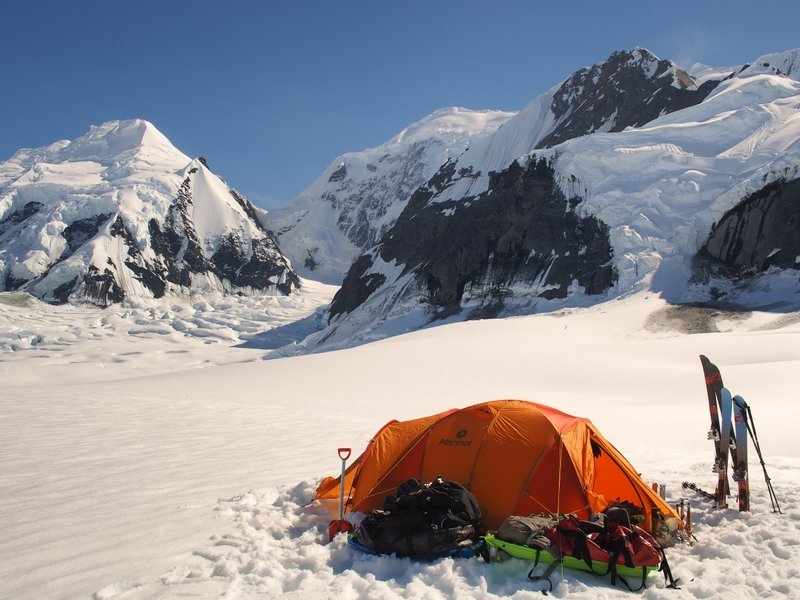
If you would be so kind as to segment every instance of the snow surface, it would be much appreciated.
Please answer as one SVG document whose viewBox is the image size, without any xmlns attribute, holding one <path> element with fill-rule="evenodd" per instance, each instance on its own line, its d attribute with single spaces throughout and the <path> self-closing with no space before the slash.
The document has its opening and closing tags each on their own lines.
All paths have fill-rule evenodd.
<svg viewBox="0 0 800 600">
<path fill-rule="evenodd" d="M 764 55 L 760 57 L 747 67 L 744 73 L 754 74 L 759 72 L 770 73 L 776 73 L 797 79 L 800 77 L 800 48 L 783 52 Z"/>
<path fill-rule="evenodd" d="M 357 553 L 340 538 L 329 544 L 325 534 L 331 508 L 311 502 L 318 480 L 339 470 L 338 446 L 352 446 L 356 456 L 389 418 L 407 419 L 497 398 L 528 398 L 592 420 L 648 480 L 664 483 L 669 501 L 691 500 L 697 543 L 670 548 L 667 553 L 682 590 L 666 590 L 661 576 L 651 575 L 647 590 L 635 596 L 650 599 L 800 597 L 796 587 L 800 550 L 800 439 L 795 432 L 800 413 L 796 397 L 796 375 L 800 366 L 800 313 L 728 313 L 671 307 L 654 294 L 641 293 L 586 309 L 440 326 L 343 351 L 264 361 L 275 346 L 299 335 L 334 289 L 307 282 L 294 298 L 210 298 L 194 304 L 149 303 L 100 309 L 46 305 L 23 294 L 0 293 L 0 577 L 3 598 L 24 599 L 329 598 L 540 598 L 539 587 L 525 580 L 530 565 L 517 559 L 489 566 L 475 559 L 442 560 L 429 564 Z M 785 514 L 773 515 L 757 459 L 751 455 L 752 514 L 712 510 L 706 501 L 680 488 L 684 479 L 714 489 L 705 386 L 698 357 L 703 352 L 720 366 L 726 384 L 751 404 L 768 468 Z M 585 574 L 554 573 L 554 598 L 632 598 L 631 594 Z"/>
</svg>

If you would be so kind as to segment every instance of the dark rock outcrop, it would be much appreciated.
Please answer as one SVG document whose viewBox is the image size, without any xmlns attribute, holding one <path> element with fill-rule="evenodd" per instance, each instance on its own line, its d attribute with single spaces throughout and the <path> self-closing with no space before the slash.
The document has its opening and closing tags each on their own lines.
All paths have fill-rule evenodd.
<svg viewBox="0 0 800 600">
<path fill-rule="evenodd" d="M 99 231 L 101 226 L 109 220 L 112 216 L 111 214 L 99 214 L 94 216 L 74 221 L 65 228 L 60 234 L 67 240 L 67 247 L 60 257 L 63 260 L 70 256 L 81 246 L 96 235 Z"/>
<path fill-rule="evenodd" d="M 125 295 L 114 274 L 109 268 L 105 268 L 102 272 L 94 265 L 90 265 L 83 281 L 83 291 L 84 295 L 87 299 L 95 301 L 105 306 L 123 301 Z"/>
<path fill-rule="evenodd" d="M 339 182 L 344 181 L 347 175 L 347 171 L 346 167 L 343 163 L 337 170 L 333 172 L 329 178 L 329 182 Z"/>
<path fill-rule="evenodd" d="M 262 239 L 245 240 L 232 231 L 219 240 L 215 253 L 209 258 L 205 257 L 191 219 L 191 182 L 188 176 L 182 185 L 162 224 L 152 218 L 148 224 L 152 247 L 160 259 L 151 266 L 142 259 L 127 265 L 138 274 L 140 280 L 158 297 L 164 295 L 168 283 L 186 287 L 191 286 L 191 275 L 209 272 L 239 288 L 266 289 L 273 286 L 286 295 L 300 286 L 300 280 L 278 248 L 272 233 L 261 226 L 252 205 L 235 192 L 231 191 L 232 196 L 263 233 Z"/>
<path fill-rule="evenodd" d="M 13 228 L 17 226 L 37 213 L 43 208 L 43 204 L 33 201 L 26 203 L 22 209 L 12 213 L 0 220 L 0 238 L 2 237 Z"/>
<path fill-rule="evenodd" d="M 386 278 L 383 274 L 367 273 L 373 265 L 374 255 L 366 254 L 358 258 L 351 267 L 341 287 L 337 292 L 332 302 L 331 316 L 353 311 L 363 303 L 386 282 Z"/>
<path fill-rule="evenodd" d="M 721 277 L 734 280 L 742 280 L 762 273 L 773 267 L 784 269 L 800 269 L 800 179 L 787 180 L 779 179 L 748 196 L 724 215 L 712 229 L 708 239 L 693 260 L 693 282 L 708 282 L 710 278 Z"/>
<path fill-rule="evenodd" d="M 274 239 L 268 231 L 264 238 L 252 241 L 251 253 L 248 255 L 245 251 L 246 244 L 234 234 L 230 234 L 222 240 L 216 252 L 211 258 L 209 269 L 215 271 L 221 279 L 227 279 L 234 287 L 264 289 L 269 282 L 273 281 L 276 288 L 286 295 L 300 286 L 299 278 L 288 266 L 287 262 L 279 253 Z"/>
<path fill-rule="evenodd" d="M 441 316 L 460 311 L 465 290 L 469 289 L 472 298 L 482 297 L 488 305 L 500 306 L 514 284 L 532 285 L 541 299 L 566 298 L 574 281 L 589 294 L 601 294 L 616 282 L 616 274 L 611 265 L 612 254 L 607 226 L 593 217 L 580 215 L 576 210 L 581 198 L 566 198 L 556 184 L 552 167 L 543 159 L 534 159 L 524 167 L 515 162 L 506 171 L 491 174 L 490 192 L 456 202 L 428 203 L 436 191 L 447 185 L 447 170 L 443 169 L 436 181 L 416 192 L 390 232 L 382 238 L 375 254 L 385 261 L 404 265 L 403 274 L 411 272 L 426 294 L 426 299 Z M 354 265 L 332 303 L 331 318 L 353 311 L 384 283 L 384 276 L 370 271 L 375 259 L 370 255 L 363 255 Z"/>
<path fill-rule="evenodd" d="M 700 103 L 720 82 L 711 80 L 698 87 L 692 77 L 669 60 L 661 60 L 645 49 L 615 52 L 604 62 L 577 71 L 564 82 L 555 94 L 550 107 L 559 125 L 537 144 L 537 148 L 552 147 L 570 139 L 598 131 L 617 132 L 629 127 L 639 127 L 662 115 Z"/>
<path fill-rule="evenodd" d="M 42 203 L 32 201 L 26 203 L 22 208 L 11 213 L 0 219 L 0 242 L 13 239 L 26 225 L 26 221 L 38 213 L 43 207 Z M 19 289 L 27 283 L 30 279 L 16 277 L 8 271 L 2 279 L 2 289 L 9 291 Z"/>
</svg>

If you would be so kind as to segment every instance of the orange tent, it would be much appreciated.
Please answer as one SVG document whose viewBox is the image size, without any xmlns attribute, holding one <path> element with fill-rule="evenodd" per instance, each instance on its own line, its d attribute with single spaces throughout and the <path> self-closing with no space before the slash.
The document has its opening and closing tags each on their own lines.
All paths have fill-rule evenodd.
<svg viewBox="0 0 800 600">
<path fill-rule="evenodd" d="M 644 482 L 623 455 L 608 442 L 588 419 L 571 416 L 548 406 L 520 400 L 497 400 L 409 421 L 390 421 L 374 436 L 361 456 L 352 463 L 345 475 L 346 505 L 352 511 L 367 512 L 381 507 L 385 497 L 394 492 L 398 485 L 413 477 L 425 483 L 439 476 L 465 484 L 478 499 L 483 515 L 483 527 L 495 530 L 507 516 L 540 513 L 573 513 L 584 519 L 615 502 L 626 501 L 640 507 L 645 517 L 644 528 L 651 530 L 653 510 L 657 510 L 665 517 L 679 518 L 674 510 Z M 319 484 L 316 499 L 339 499 L 339 478 L 328 477 Z"/>
</svg>

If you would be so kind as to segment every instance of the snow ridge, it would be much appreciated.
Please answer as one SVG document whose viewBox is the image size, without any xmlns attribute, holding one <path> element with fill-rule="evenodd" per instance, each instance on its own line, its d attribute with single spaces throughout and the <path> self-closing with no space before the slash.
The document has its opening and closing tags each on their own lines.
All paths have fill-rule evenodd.
<svg viewBox="0 0 800 600">
<path fill-rule="evenodd" d="M 760 73 L 765 73 L 785 76 L 794 79 L 800 78 L 800 48 L 783 52 L 764 55 L 760 57 L 742 71 L 741 75 L 750 75 Z"/>
</svg>

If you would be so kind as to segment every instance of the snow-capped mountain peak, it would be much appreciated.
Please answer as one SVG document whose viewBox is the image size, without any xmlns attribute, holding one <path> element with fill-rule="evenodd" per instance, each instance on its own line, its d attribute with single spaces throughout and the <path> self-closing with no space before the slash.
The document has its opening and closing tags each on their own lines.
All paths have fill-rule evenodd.
<svg viewBox="0 0 800 600">
<path fill-rule="evenodd" d="M 400 144 L 412 144 L 416 142 L 424 142 L 430 139 L 438 137 L 446 140 L 459 135 L 470 137 L 483 132 L 494 130 L 511 116 L 511 113 L 487 110 L 479 111 L 472 110 L 461 107 L 447 107 L 436 111 L 407 127 L 382 146 L 391 147 Z"/>
<path fill-rule="evenodd" d="M 554 147 L 571 139 L 596 133 L 619 132 L 628 127 L 640 127 L 660 116 L 700 103 L 718 84 L 719 80 L 709 80 L 698 86 L 691 76 L 672 61 L 662 60 L 646 49 L 636 48 L 632 50 L 614 52 L 604 61 L 578 70 L 562 82 L 536 98 L 494 133 L 477 140 L 456 160 L 453 177 L 445 177 L 446 185 L 433 196 L 431 202 L 445 202 L 458 198 L 477 196 L 488 188 L 490 172 L 499 171 L 534 150 Z"/>
<path fill-rule="evenodd" d="M 23 290 L 50 301 L 84 299 L 104 304 L 132 297 L 160 297 L 169 292 L 228 291 L 272 290 L 288 293 L 300 283 L 288 260 L 281 254 L 271 233 L 264 228 L 252 205 L 211 171 L 203 158 L 192 160 L 180 151 L 151 123 L 139 119 L 109 122 L 92 128 L 87 134 L 71 142 L 59 142 L 43 148 L 20 151 L 0 165 L 0 290 Z"/>
<path fill-rule="evenodd" d="M 9 160 L 23 165 L 33 163 L 50 162 L 55 163 L 89 161 L 107 165 L 140 157 L 149 159 L 160 158 L 161 162 L 173 165 L 184 165 L 190 161 L 189 157 L 178 150 L 172 144 L 152 123 L 142 119 L 120 121 L 113 121 L 91 126 L 89 132 L 73 141 L 63 140 L 40 149 L 21 149 Z"/>
<path fill-rule="evenodd" d="M 632 50 L 614 52 L 603 62 L 578 70 L 560 85 L 553 95 L 549 108 L 553 115 L 553 125 L 551 130 L 542 132 L 541 138 L 535 144 L 536 148 L 550 147 L 572 138 L 591 133 L 609 131 L 620 131 L 629 126 L 640 126 L 666 112 L 671 112 L 700 101 L 709 90 L 698 93 L 698 87 L 692 76 L 671 61 L 662 60 L 647 49 L 636 48 Z"/>
<path fill-rule="evenodd" d="M 302 274 L 331 283 L 340 283 L 356 256 L 369 247 L 395 222 L 411 194 L 434 174 L 443 163 L 459 155 L 479 139 L 495 130 L 515 114 L 501 111 L 475 111 L 458 107 L 451 107 L 436 111 L 407 127 L 380 146 L 340 156 L 330 163 L 317 180 L 286 205 L 269 214 L 271 228 L 277 232 L 281 246 Z"/>
<path fill-rule="evenodd" d="M 63 152 L 72 160 L 111 160 L 134 153 L 142 151 L 160 151 L 166 154 L 174 154 L 178 152 L 167 138 L 150 122 L 140 119 L 108 122 L 98 126 L 93 126 L 88 133 L 66 147 Z"/>
<path fill-rule="evenodd" d="M 440 320 L 478 318 L 592 304 L 640 289 L 654 289 L 673 301 L 752 303 L 753 292 L 775 286 L 769 302 L 793 302 L 800 259 L 798 192 L 800 188 L 800 83 L 783 72 L 793 73 L 795 52 L 772 55 L 747 70 L 735 69 L 717 80 L 704 74 L 702 84 L 670 61 L 661 60 L 643 49 L 613 53 L 607 61 L 580 70 L 538 98 L 493 133 L 478 139 L 460 156 L 444 164 L 438 173 L 412 195 L 400 217 L 376 244 L 355 261 L 330 307 L 328 327 L 302 345 L 310 350 L 348 346 Z"/>
<path fill-rule="evenodd" d="M 59 185 L 70 182 L 83 185 L 93 178 L 96 183 L 121 180 L 146 182 L 164 172 L 179 172 L 192 160 L 179 150 L 150 122 L 140 119 L 124 121 L 113 121 L 91 127 L 89 132 L 73 141 L 63 140 L 41 148 L 18 150 L 8 161 L 0 162 L 0 187 L 7 186 L 11 188 L 30 185 L 34 183 Z M 0 212 L 4 208 L 0 199 Z"/>
</svg>

